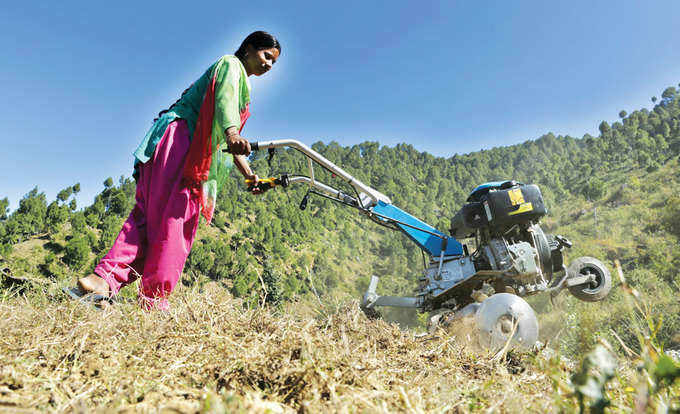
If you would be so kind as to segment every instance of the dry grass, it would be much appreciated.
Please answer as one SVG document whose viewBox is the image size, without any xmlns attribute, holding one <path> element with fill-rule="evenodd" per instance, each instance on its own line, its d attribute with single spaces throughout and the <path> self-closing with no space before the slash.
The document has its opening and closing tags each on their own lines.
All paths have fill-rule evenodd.
<svg viewBox="0 0 680 414">
<path fill-rule="evenodd" d="M 0 408 L 58 412 L 156 412 L 162 409 L 172 412 L 473 412 L 550 412 L 553 404 L 551 378 L 539 370 L 533 356 L 514 356 L 495 363 L 490 355 L 476 353 L 445 332 L 421 338 L 381 320 L 368 320 L 353 302 L 333 309 L 320 309 L 313 318 L 297 312 L 274 314 L 268 309 L 246 310 L 215 282 L 201 289 L 181 289 L 172 296 L 172 309 L 168 314 L 143 312 L 133 303 L 118 304 L 102 312 L 63 298 L 56 287 L 36 288 L 24 295 L 0 301 L 0 357 Z"/>
</svg>

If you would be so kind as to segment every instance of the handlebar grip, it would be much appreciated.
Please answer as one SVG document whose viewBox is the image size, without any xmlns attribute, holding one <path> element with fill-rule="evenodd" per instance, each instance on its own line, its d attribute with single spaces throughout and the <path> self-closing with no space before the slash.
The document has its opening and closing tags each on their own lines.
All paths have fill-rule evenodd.
<svg viewBox="0 0 680 414">
<path fill-rule="evenodd" d="M 254 142 L 249 142 L 251 148 L 251 152 L 254 151 L 258 151 L 259 149 L 259 145 L 257 141 L 252 141 Z M 227 145 L 227 147 L 222 149 L 222 151 L 227 153 L 231 153 L 231 151 L 229 147 Z"/>
</svg>

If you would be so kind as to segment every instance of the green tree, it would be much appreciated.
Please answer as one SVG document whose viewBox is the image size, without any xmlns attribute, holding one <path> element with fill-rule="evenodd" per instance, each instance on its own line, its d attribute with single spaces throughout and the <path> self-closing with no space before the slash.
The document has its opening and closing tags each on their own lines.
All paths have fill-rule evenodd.
<svg viewBox="0 0 680 414">
<path fill-rule="evenodd" d="M 276 306 L 283 300 L 283 287 L 281 281 L 281 276 L 272 262 L 270 258 L 267 255 L 263 263 L 262 281 L 266 290 L 264 298 L 265 303 Z"/>
<path fill-rule="evenodd" d="M 61 225 L 69 219 L 69 211 L 67 207 L 63 205 L 59 205 L 58 201 L 54 201 L 48 206 L 46 216 L 46 228 L 48 232 L 53 234 L 59 231 Z"/>
<path fill-rule="evenodd" d="M 680 238 L 680 220 L 678 219 L 680 216 L 680 197 L 676 196 L 673 196 L 667 200 L 664 208 L 664 212 L 663 221 L 665 226 L 669 232 Z"/>
<path fill-rule="evenodd" d="M 677 91 L 675 87 L 668 87 L 663 91 L 662 96 L 662 104 L 665 106 L 670 104 L 671 102 L 675 97 L 677 93 Z"/>
<path fill-rule="evenodd" d="M 9 201 L 7 197 L 0 199 L 0 220 L 6 220 L 8 216 L 9 208 Z"/>
<path fill-rule="evenodd" d="M 599 126 L 598 128 L 602 136 L 603 138 L 611 132 L 611 129 L 609 125 L 606 121 L 602 121 Z"/>
<path fill-rule="evenodd" d="M 97 242 L 98 251 L 101 252 L 107 251 L 112 245 L 120 231 L 122 225 L 121 220 L 119 217 L 110 214 L 105 216 L 100 225 L 100 229 L 101 231 L 98 243 Z"/>
<path fill-rule="evenodd" d="M 52 252 L 48 252 L 48 253 L 45 257 L 44 261 L 39 267 L 43 275 L 50 277 L 61 277 L 66 274 L 63 264 L 57 260 L 57 256 Z"/>
<path fill-rule="evenodd" d="M 129 202 L 128 198 L 124 192 L 118 190 L 110 197 L 109 206 L 109 212 L 118 216 L 124 216 L 128 214 L 130 209 Z"/>
<path fill-rule="evenodd" d="M 7 243 L 0 243 L 0 257 L 9 257 L 13 250 L 13 248 L 11 244 Z M 0 237 L 1 239 L 1 234 L 2 232 L 0 230 Z"/>
<path fill-rule="evenodd" d="M 20 239 L 24 239 L 30 236 L 43 232 L 45 229 L 45 221 L 47 210 L 47 206 L 45 194 L 41 192 L 39 193 L 36 186 L 20 200 L 19 209 L 10 217 L 16 226 L 12 226 L 15 233 Z"/>
<path fill-rule="evenodd" d="M 604 195 L 606 190 L 606 184 L 600 179 L 595 178 L 588 181 L 588 183 L 584 186 L 583 191 L 585 196 L 591 199 L 598 199 Z"/>
<path fill-rule="evenodd" d="M 230 247 L 227 243 L 220 239 L 215 239 L 211 249 L 214 256 L 213 265 L 211 271 L 211 276 L 215 279 L 232 279 L 231 275 L 233 263 L 233 255 Z"/>
<path fill-rule="evenodd" d="M 57 200 L 64 202 L 72 195 L 73 191 L 73 187 L 67 187 L 67 188 L 60 191 L 57 195 Z"/>
<path fill-rule="evenodd" d="M 81 236 L 76 236 L 69 240 L 65 246 L 63 259 L 65 263 L 78 270 L 82 268 L 88 261 L 90 251 L 90 247 L 86 238 Z"/>
<path fill-rule="evenodd" d="M 208 240 L 204 239 L 196 243 L 195 242 L 188 257 L 187 264 L 189 269 L 196 270 L 205 275 L 209 276 L 214 263 L 214 259 L 212 255 Z"/>
<path fill-rule="evenodd" d="M 99 222 L 103 216 L 106 211 L 106 207 L 103 201 L 101 196 L 97 196 L 94 203 L 92 205 L 85 209 L 85 215 L 88 224 L 92 227 L 97 227 Z"/>
<path fill-rule="evenodd" d="M 74 234 L 83 233 L 87 227 L 87 223 L 84 212 L 76 212 L 71 217 L 71 222 L 72 230 Z"/>
</svg>

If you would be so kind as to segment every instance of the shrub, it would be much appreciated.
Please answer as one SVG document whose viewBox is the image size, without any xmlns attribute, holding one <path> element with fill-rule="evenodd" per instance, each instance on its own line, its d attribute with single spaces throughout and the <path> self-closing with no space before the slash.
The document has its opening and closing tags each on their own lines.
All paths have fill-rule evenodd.
<svg viewBox="0 0 680 414">
<path fill-rule="evenodd" d="M 87 221 L 83 212 L 77 212 L 72 215 L 71 220 L 71 224 L 73 233 L 81 233 L 85 231 L 87 225 Z"/>
<path fill-rule="evenodd" d="M 48 206 L 46 214 L 46 226 L 49 233 L 53 234 L 58 232 L 62 224 L 69 219 L 69 212 L 68 208 L 64 205 L 59 205 L 57 201 L 54 201 Z"/>
<path fill-rule="evenodd" d="M 273 305 L 279 305 L 283 298 L 283 287 L 281 283 L 281 275 L 276 269 L 269 257 L 266 257 L 263 264 L 262 280 L 266 290 L 266 295 L 263 302 Z"/>
<path fill-rule="evenodd" d="M 116 216 L 110 215 L 106 215 L 102 221 L 100 226 L 101 232 L 100 237 L 97 243 L 97 248 L 99 252 L 105 251 L 111 247 L 121 229 L 121 225 L 120 218 Z"/>
<path fill-rule="evenodd" d="M 664 209 L 663 218 L 664 225 L 667 227 L 668 231 L 677 237 L 680 237 L 680 220 L 678 219 L 680 216 L 680 197 L 676 196 L 672 196 L 666 201 Z"/>
<path fill-rule="evenodd" d="M 89 258 L 90 248 L 87 239 L 81 236 L 76 236 L 67 242 L 65 249 L 65 253 L 63 258 L 64 262 L 76 269 L 79 269 L 83 267 Z"/>
</svg>

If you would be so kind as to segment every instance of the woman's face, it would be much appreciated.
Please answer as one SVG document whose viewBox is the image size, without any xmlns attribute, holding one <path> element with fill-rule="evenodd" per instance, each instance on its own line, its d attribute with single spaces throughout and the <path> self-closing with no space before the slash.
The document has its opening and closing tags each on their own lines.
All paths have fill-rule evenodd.
<svg viewBox="0 0 680 414">
<path fill-rule="evenodd" d="M 257 50 L 251 45 L 248 44 L 246 58 L 244 64 L 248 76 L 253 75 L 260 76 L 270 70 L 278 58 L 280 53 L 278 49 L 272 48 Z"/>
</svg>

